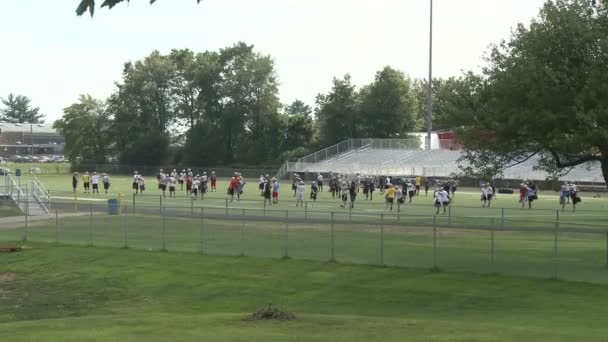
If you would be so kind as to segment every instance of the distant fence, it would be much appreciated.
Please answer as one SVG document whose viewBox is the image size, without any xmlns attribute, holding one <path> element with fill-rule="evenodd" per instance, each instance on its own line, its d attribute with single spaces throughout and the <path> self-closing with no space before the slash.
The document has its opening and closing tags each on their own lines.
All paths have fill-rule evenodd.
<svg viewBox="0 0 608 342">
<path fill-rule="evenodd" d="M 198 174 L 202 175 L 204 171 L 209 175 L 214 170 L 216 175 L 223 178 L 232 176 L 236 172 L 240 172 L 244 177 L 251 178 L 256 178 L 262 175 L 269 175 L 274 176 L 276 172 L 276 166 L 262 167 L 219 166 L 203 166 L 173 165 L 169 164 L 160 166 L 122 165 L 112 164 L 81 164 L 73 165 L 69 163 L 9 163 L 0 165 L 2 167 L 9 167 L 14 174 L 16 169 L 21 169 L 23 174 L 55 174 L 66 175 L 75 172 L 91 172 L 105 173 L 117 175 L 132 175 L 135 171 L 145 176 L 156 176 L 162 168 L 168 174 L 175 168 L 178 172 L 190 168 L 194 174 Z"/>
<path fill-rule="evenodd" d="M 49 216 L 24 216 L 0 219 L 0 240 L 4 243 L 28 241 L 199 253 L 203 254 L 287 258 L 415 268 L 482 273 L 494 273 L 555 278 L 608 284 L 608 221 L 599 219 L 597 225 L 560 218 L 560 213 L 539 211 L 535 217 L 512 219 L 501 207 L 485 216 L 467 215 L 467 207 L 456 207 L 446 210 L 445 214 L 435 215 L 435 208 L 429 205 L 424 213 L 397 206 L 391 211 L 324 210 L 306 202 L 304 207 L 285 210 L 268 207 L 246 208 L 247 203 L 222 200 L 188 201 L 189 205 L 164 201 L 160 197 L 157 205 L 126 200 L 119 205 L 102 202 L 53 202 Z"/>
</svg>

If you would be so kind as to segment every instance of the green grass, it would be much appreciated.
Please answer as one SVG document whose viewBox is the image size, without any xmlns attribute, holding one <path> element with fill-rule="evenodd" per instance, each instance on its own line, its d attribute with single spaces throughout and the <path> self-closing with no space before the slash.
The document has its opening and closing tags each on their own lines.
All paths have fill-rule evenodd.
<svg viewBox="0 0 608 342">
<path fill-rule="evenodd" d="M 454 217 L 453 224 L 467 224 L 474 223 L 490 225 L 493 218 L 498 226 L 504 222 L 511 226 L 525 227 L 532 226 L 553 228 L 558 215 L 562 228 L 580 227 L 584 225 L 601 225 L 600 229 L 608 228 L 608 200 L 604 198 L 593 198 L 587 194 L 583 194 L 583 201 L 574 214 L 570 206 L 563 213 L 558 204 L 558 195 L 554 192 L 541 192 L 539 201 L 535 202 L 533 209 L 521 209 L 516 195 L 499 195 L 497 200 L 493 202 L 492 208 L 481 208 L 478 189 L 467 189 L 456 194 L 449 216 Z M 109 198 L 117 198 L 120 191 L 123 204 L 141 206 L 158 206 L 162 202 L 166 206 L 187 208 L 205 206 L 219 209 L 226 206 L 226 196 L 227 181 L 218 181 L 218 191 L 207 195 L 205 200 L 192 202 L 184 191 L 178 191 L 178 198 L 160 200 L 160 193 L 156 188 L 156 179 L 147 177 L 147 191 L 145 195 L 133 197 L 130 177 L 113 176 L 110 195 L 101 194 L 93 196 L 77 192 L 78 202 L 82 204 L 102 203 Z M 367 221 L 378 220 L 381 213 L 385 214 L 388 220 L 397 220 L 397 208 L 391 212 L 385 210 L 384 199 L 380 193 L 376 192 L 373 201 L 365 201 L 361 191 L 358 198 L 354 212 L 360 214 L 361 219 L 367 215 Z M 430 197 L 419 196 L 415 198 L 412 204 L 401 206 L 399 215 L 409 217 L 409 222 L 430 222 L 435 211 L 431 192 Z M 315 208 L 309 200 L 306 214 L 313 218 L 329 219 L 330 212 L 335 212 L 341 218 L 350 217 L 349 210 L 340 208 L 340 201 L 331 198 L 329 192 L 325 191 L 320 194 Z M 71 179 L 69 175 L 51 175 L 46 174 L 38 176 L 57 201 L 74 202 L 74 195 L 71 191 Z M 283 216 L 286 209 L 291 217 L 304 217 L 304 208 L 295 208 L 295 202 L 289 181 L 282 181 L 279 205 L 267 209 L 271 211 L 282 211 L 277 214 Z M 250 179 L 245 187 L 245 193 L 240 202 L 228 202 L 229 207 L 237 209 L 263 209 L 262 200 L 257 189 L 257 179 Z"/>
<path fill-rule="evenodd" d="M 158 215 L 160 200 L 158 195 L 137 196 L 134 207 L 131 198 L 122 202 L 127 208 L 127 216 L 109 216 L 104 201 L 117 195 L 84 196 L 78 200 L 78 211 L 88 212 L 90 204 L 96 213 L 91 217 L 68 217 L 31 224 L 24 233 L 22 220 L 12 225 L 17 229 L 0 229 L 0 240 L 19 242 L 27 232 L 27 241 L 58 242 L 79 245 L 91 244 L 118 248 L 124 246 L 126 239 L 129 248 L 199 253 L 202 247 L 204 253 L 214 255 L 244 255 L 257 257 L 280 258 L 285 255 L 298 260 L 328 261 L 332 258 L 332 241 L 330 211 L 335 212 L 333 256 L 339 262 L 421 268 L 428 269 L 436 265 L 442 270 L 463 272 L 492 273 L 549 278 L 557 274 L 558 278 L 593 283 L 608 283 L 606 234 L 608 211 L 602 210 L 608 201 L 586 197 L 578 212 L 559 212 L 558 256 L 554 255 L 554 230 L 556 220 L 555 199 L 552 194 L 542 195 L 537 208 L 521 210 L 514 196 L 501 195 L 494 205 L 505 206 L 504 222 L 501 208 L 481 208 L 477 193 L 458 193 L 455 206 L 451 208 L 451 215 L 438 215 L 437 249 L 435 254 L 432 224 L 435 210 L 424 197 L 415 198 L 416 204 L 403 206 L 399 213 L 386 211 L 379 195 L 371 202 L 359 201 L 354 212 L 340 208 L 338 201 L 332 201 L 330 194 L 322 193 L 317 207 L 295 208 L 288 186 L 283 185 L 280 205 L 263 210 L 256 187 L 248 183 L 244 201 L 231 203 L 226 211 L 224 192 L 211 193 L 204 201 L 191 202 L 189 198 L 164 199 L 162 203 L 170 211 L 179 214 L 179 218 L 166 217 L 163 230 L 163 219 Z M 325 223 L 290 222 L 286 230 L 285 223 L 268 221 L 264 216 L 285 218 L 286 214 L 291 219 L 319 219 Z M 246 214 L 246 222 L 220 218 L 200 220 L 202 204 L 206 213 L 223 216 L 228 212 L 230 218 Z M 69 182 L 69 177 L 46 177 L 42 179 L 55 195 L 60 191 L 59 180 Z M 75 211 L 75 204 L 67 196 L 57 195 L 66 204 L 57 207 L 63 212 Z M 113 181 L 113 192 L 120 188 L 129 189 L 129 179 L 115 177 Z M 494 264 L 492 260 L 491 232 L 485 229 L 495 226 L 494 236 Z M 516 227 L 522 231 L 500 231 L 503 224 L 507 227 Z M 381 236 L 380 215 L 384 215 L 385 228 Z M 582 227 L 597 233 L 591 234 L 578 232 Z M 479 229 L 458 229 L 457 226 L 474 226 Z M 545 232 L 527 230 L 545 228 Z M 223 181 L 218 188 L 222 189 L 227 184 Z M 150 189 L 155 181 L 148 181 Z"/>
<path fill-rule="evenodd" d="M 55 246 L 33 242 L 32 249 L 17 253 L 1 254 L 0 273 L 14 273 L 15 280 L 0 282 L 0 339 L 15 341 L 43 340 L 48 341 L 165 341 L 169 340 L 190 341 L 357 341 L 497 341 L 530 340 L 540 341 L 605 340 L 605 318 L 608 313 L 608 299 L 604 295 L 606 286 L 525 278 L 375 267 L 334 263 L 242 257 L 202 256 L 190 253 L 167 253 L 70 246 Z M 291 322 L 245 322 L 242 318 L 268 302 L 295 313 L 299 319 Z"/>
</svg>

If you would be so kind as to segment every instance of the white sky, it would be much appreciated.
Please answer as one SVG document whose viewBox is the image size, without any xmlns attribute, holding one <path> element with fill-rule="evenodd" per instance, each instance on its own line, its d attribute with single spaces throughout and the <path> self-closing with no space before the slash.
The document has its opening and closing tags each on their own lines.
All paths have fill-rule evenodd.
<svg viewBox="0 0 608 342">
<path fill-rule="evenodd" d="M 80 93 L 88 93 L 98 98 L 106 98 L 114 89 L 114 82 L 120 81 L 123 62 L 140 59 L 156 48 L 165 54 L 173 48 L 188 48 L 194 51 L 215 50 L 241 41 L 255 45 L 257 50 L 274 57 L 281 85 L 280 95 L 283 102 L 288 103 L 298 98 L 313 106 L 316 93 L 329 91 L 332 77 L 350 73 L 358 86 L 373 80 L 374 73 L 388 64 L 415 78 L 425 78 L 428 74 L 428 30 L 429 0 L 205 0 L 198 6 L 195 0 L 159 0 L 151 7 L 146 0 L 131 0 L 131 4 L 120 4 L 111 11 L 97 8 L 94 18 L 75 16 L 75 9 L 79 0 L 0 0 L 0 97 L 5 97 L 11 92 L 26 95 L 47 115 L 47 123 L 62 116 L 62 109 L 74 102 Z M 434 77 L 460 75 L 462 70 L 477 69 L 483 64 L 482 57 L 489 45 L 509 36 L 511 29 L 519 22 L 528 23 L 538 12 L 545 0 L 435 0 Z"/>
</svg>

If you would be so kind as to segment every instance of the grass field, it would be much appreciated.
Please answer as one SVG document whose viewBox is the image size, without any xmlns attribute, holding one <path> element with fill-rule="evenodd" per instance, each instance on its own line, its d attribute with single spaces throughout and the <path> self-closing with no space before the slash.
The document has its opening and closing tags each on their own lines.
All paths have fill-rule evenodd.
<svg viewBox="0 0 608 342">
<path fill-rule="evenodd" d="M 553 341 L 601 341 L 606 339 L 605 317 L 608 313 L 608 298 L 604 295 L 606 286 L 525 278 L 375 267 L 292 260 L 273 260 L 261 258 L 201 256 L 189 253 L 155 253 L 143 251 L 51 245 L 34 242 L 28 251 L 1 255 L 0 274 L 0 339 L 14 341 L 110 341 L 287 341 L 512 341 L 516 340 Z M 295 313 L 298 320 L 287 322 L 249 322 L 241 319 L 268 302 Z"/>
<path fill-rule="evenodd" d="M 264 209 L 255 183 L 246 185 L 243 201 L 226 204 L 225 182 L 219 182 L 219 191 L 195 202 L 183 194 L 174 199 L 160 199 L 153 180 L 148 180 L 148 195 L 132 197 L 129 177 L 112 177 L 112 194 L 95 196 L 78 194 L 77 206 L 70 190 L 70 176 L 42 175 L 41 180 L 53 195 L 59 219 L 30 222 L 26 231 L 23 220 L 5 219 L 0 227 L 0 245 L 20 242 L 27 233 L 28 251 L 0 255 L 0 336 L 14 341 L 56 341 L 109 340 L 132 341 L 200 340 L 217 341 L 496 341 L 533 340 L 537 341 L 606 340 L 604 317 L 608 312 L 604 294 L 608 281 L 608 237 L 605 233 L 608 216 L 606 199 L 585 197 L 577 212 L 557 212 L 557 194 L 544 192 L 533 210 L 520 209 L 515 196 L 501 195 L 491 209 L 482 208 L 476 190 L 459 192 L 449 214 L 437 216 L 438 230 L 431 229 L 435 211 L 430 198 L 421 197 L 393 212 L 386 210 L 380 193 L 371 201 L 358 200 L 354 211 L 342 208 L 327 192 L 322 193 L 316 206 L 297 208 L 288 184 L 282 184 L 280 205 Z M 250 322 L 241 318 L 269 303 L 295 313 L 299 319 L 288 322 Z M 107 215 L 107 199 L 117 197 L 118 190 L 123 193 L 122 205 L 128 214 Z M 559 219 L 560 231 L 555 235 L 554 225 Z M 559 251 L 553 254 L 557 235 Z M 276 221 L 280 216 L 294 221 Z M 548 279 L 557 274 L 560 281 Z M 336 223 L 330 225 L 332 212 Z"/>
<path fill-rule="evenodd" d="M 79 194 L 78 210 L 87 216 L 67 217 L 31 224 L 25 233 L 23 221 L 16 221 L 11 225 L 16 228 L 0 230 L 0 241 L 20 241 L 26 232 L 29 241 L 55 242 L 113 247 L 127 246 L 138 249 L 201 253 L 216 255 L 242 255 L 270 258 L 280 258 L 286 255 L 297 260 L 326 261 L 335 258 L 338 262 L 423 268 L 429 269 L 435 266 L 447 271 L 508 274 L 548 278 L 557 275 L 561 279 L 608 284 L 606 225 L 608 213 L 604 208 L 607 200 L 586 197 L 578 212 L 559 212 L 558 254 L 554 254 L 555 236 L 556 203 L 554 194 L 543 194 L 537 208 L 520 210 L 515 196 L 501 195 L 495 205 L 505 206 L 504 217 L 502 208 L 481 208 L 477 193 L 458 193 L 450 216 L 440 215 L 438 219 L 437 243 L 435 251 L 432 226 L 435 210 L 424 197 L 416 198 L 417 205 L 405 204 L 398 215 L 385 209 L 381 196 L 376 196 L 373 202 L 359 201 L 355 212 L 344 209 L 327 193 L 322 193 L 316 207 L 296 208 L 288 186 L 283 185 L 280 205 L 264 210 L 256 186 L 249 184 L 243 201 L 231 203 L 225 208 L 225 191 L 212 193 L 203 201 L 192 202 L 188 197 L 162 200 L 166 211 L 177 217 L 160 217 L 160 200 L 156 191 L 135 198 L 136 204 L 132 207 L 132 197 L 126 197 L 123 203 L 127 208 L 127 216 L 107 216 L 106 198 L 115 198 L 116 194 L 93 196 Z M 41 179 L 59 200 L 68 202 L 62 206 L 55 204 L 64 214 L 76 210 L 62 184 L 69 183 L 69 177 L 45 177 Z M 113 191 L 124 188 L 128 194 L 130 179 L 113 178 Z M 207 213 L 221 216 L 200 220 L 201 204 Z M 286 228 L 284 223 L 270 220 L 279 217 L 294 220 Z M 329 211 L 335 212 L 336 223 L 332 234 Z M 380 230 L 380 214 L 384 215 L 385 230 Z M 501 230 L 501 224 L 518 230 Z M 91 217 L 86 214 L 90 207 L 95 212 Z M 218 188 L 223 189 L 227 183 L 221 182 Z M 318 221 L 301 221 L 305 217 Z M 494 233 L 486 229 L 496 227 Z"/>
</svg>

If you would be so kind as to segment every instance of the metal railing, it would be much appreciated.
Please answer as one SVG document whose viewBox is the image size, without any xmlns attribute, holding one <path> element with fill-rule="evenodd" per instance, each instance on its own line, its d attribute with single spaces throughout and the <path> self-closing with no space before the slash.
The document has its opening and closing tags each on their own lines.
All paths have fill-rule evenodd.
<svg viewBox="0 0 608 342">
<path fill-rule="evenodd" d="M 46 213 L 49 213 L 51 206 L 51 197 L 37 177 L 34 176 L 32 180 L 30 189 L 32 196 Z"/>
</svg>

